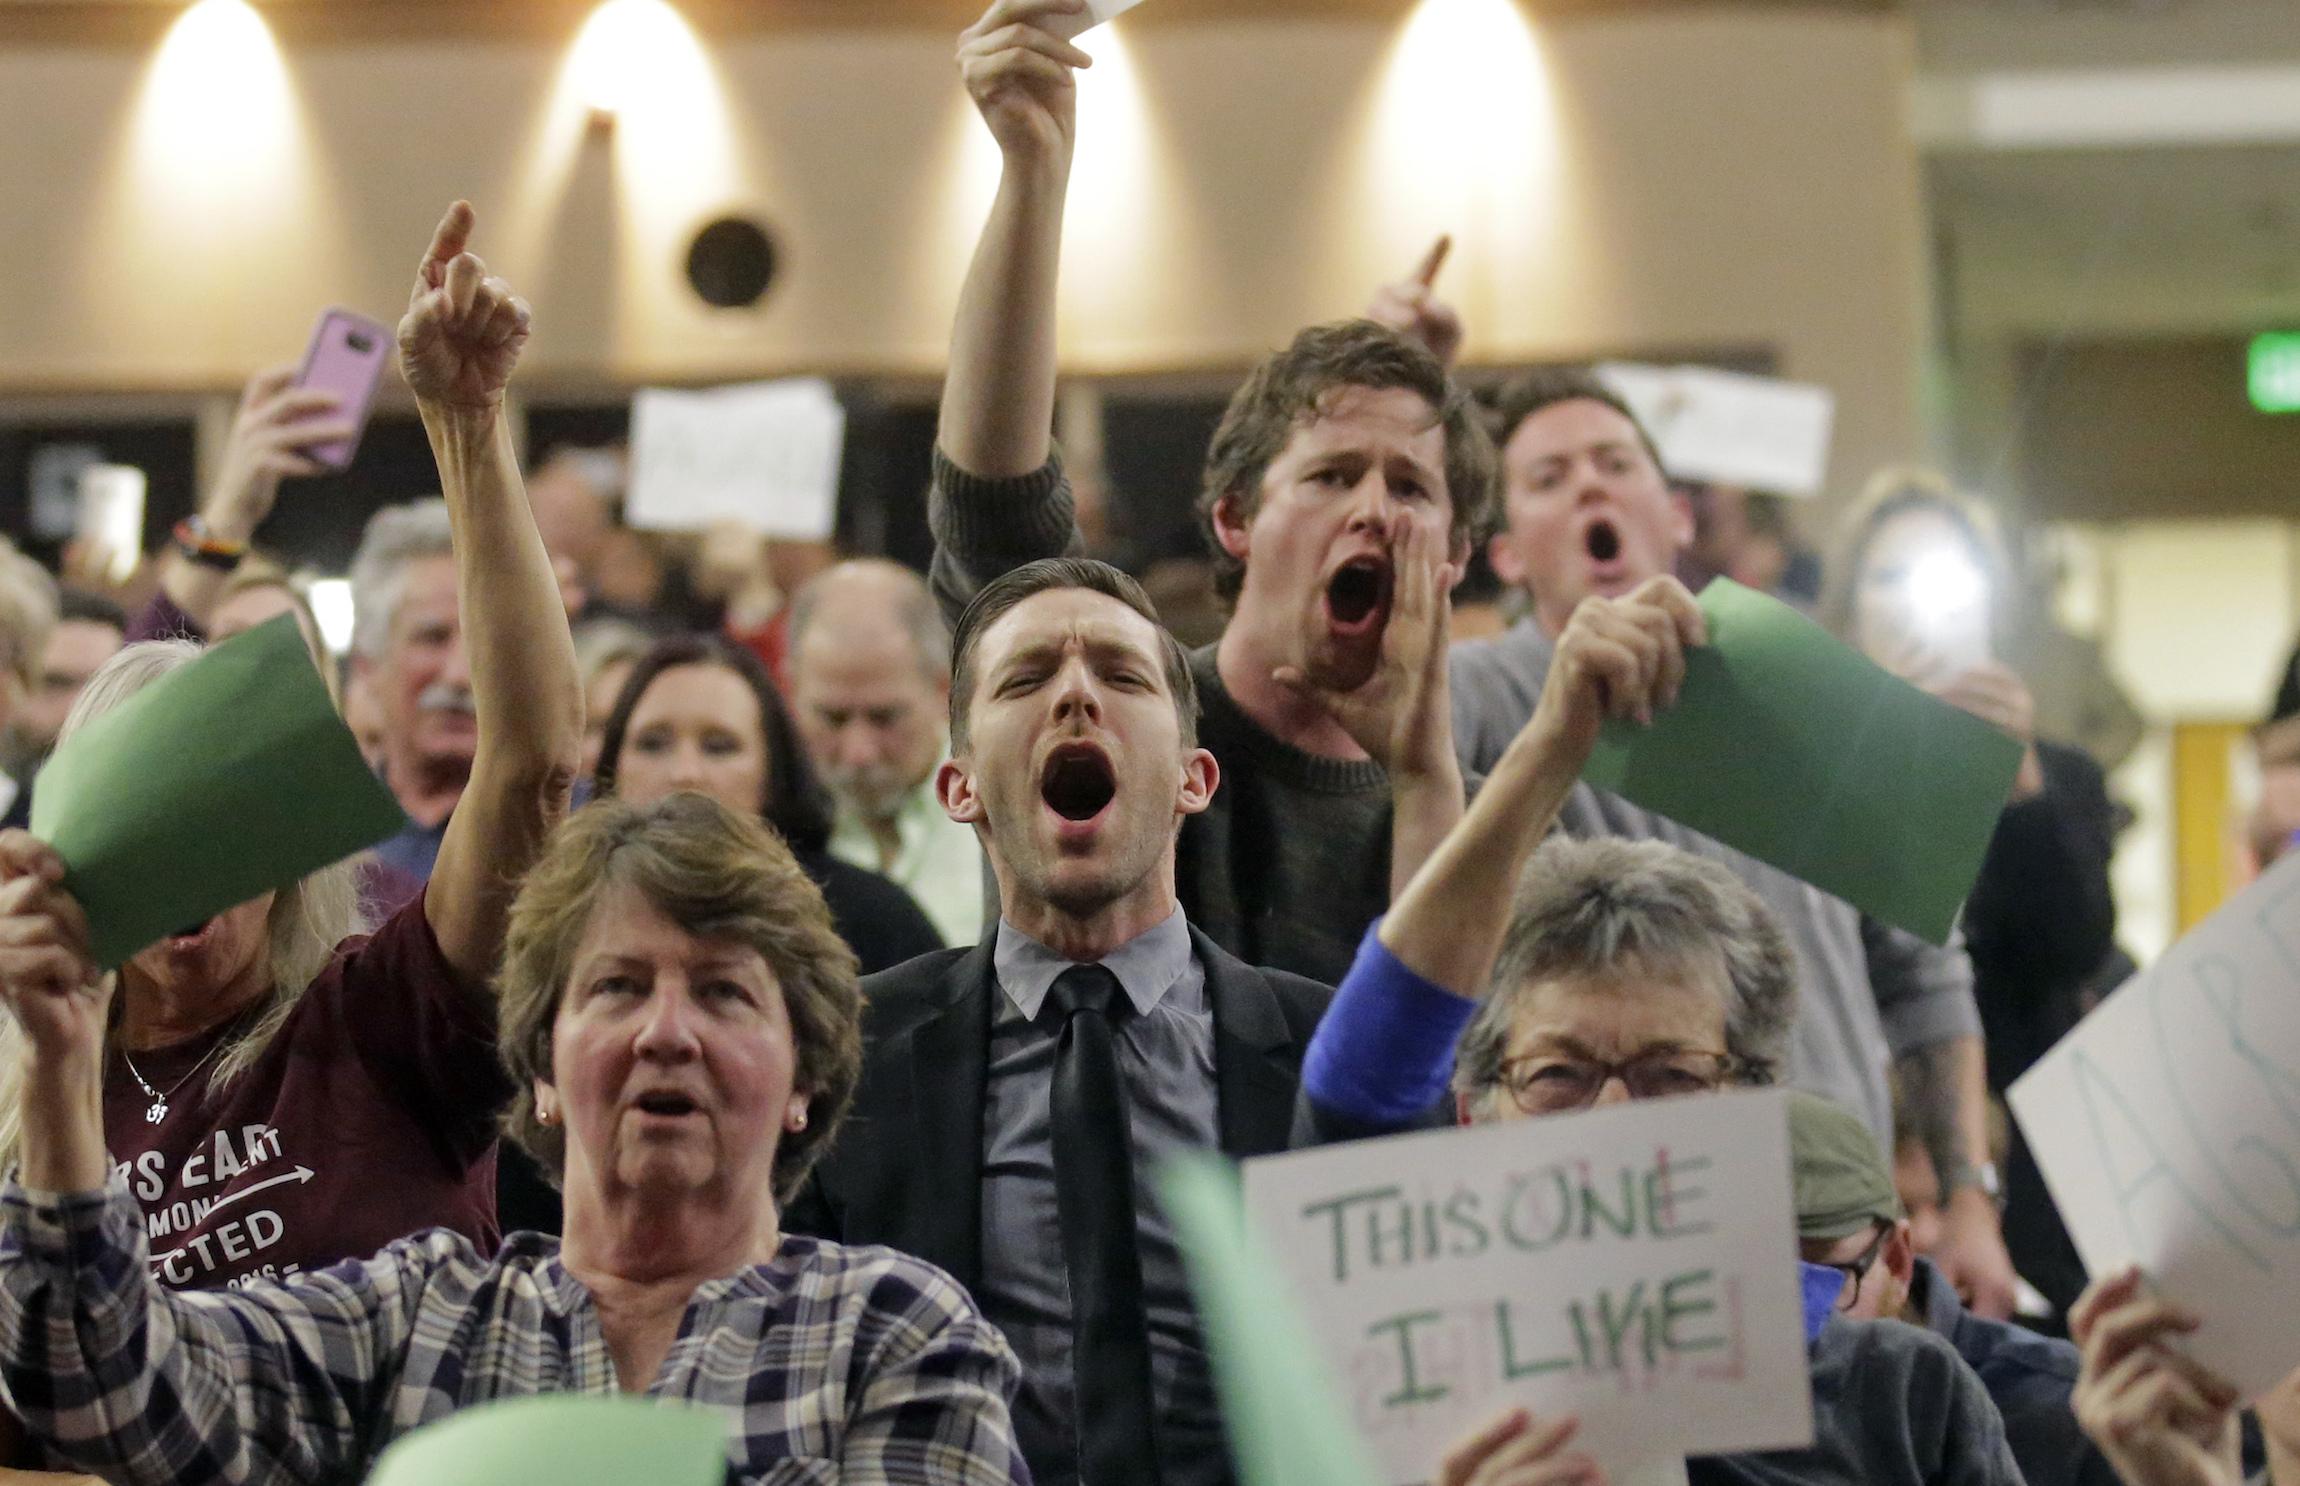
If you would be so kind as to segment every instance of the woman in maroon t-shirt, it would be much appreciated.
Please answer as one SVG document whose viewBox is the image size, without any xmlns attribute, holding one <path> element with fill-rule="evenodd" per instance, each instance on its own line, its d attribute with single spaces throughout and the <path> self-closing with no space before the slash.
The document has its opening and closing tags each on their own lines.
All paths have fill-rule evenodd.
<svg viewBox="0 0 2300 1486">
<path fill-rule="evenodd" d="M 501 405 L 504 383 L 527 337 L 527 309 L 464 248 L 473 224 L 469 206 L 458 203 L 438 228 L 399 331 L 401 359 L 438 457 L 455 554 L 407 564 L 385 643 L 361 662 L 410 713 L 401 726 L 472 730 L 472 766 L 425 894 L 367 938 L 359 938 L 350 865 L 344 863 L 219 913 L 140 952 L 121 968 L 103 1078 L 105 1140 L 117 1171 L 143 1207 L 157 1276 L 177 1288 L 231 1286 L 365 1256 L 409 1232 L 444 1225 L 492 1248 L 495 1123 L 511 1092 L 494 1056 L 495 1014 L 488 982 L 500 957 L 511 894 L 566 802 L 581 748 L 581 693 L 555 577 L 529 512 Z M 0 944 L 18 951 L 86 943 L 81 908 L 56 886 L 62 864 L 35 843 L 18 843 L 42 861 L 45 884 L 20 877 L 0 887 Z M 67 734 L 200 652 L 186 641 L 130 646 L 91 681 L 66 726 Z M 15 1164 L 21 1047 L 0 1046 L 0 1168 Z M 433 685 L 438 674 L 468 669 L 472 716 L 420 711 L 415 697 Z M 418 600 L 424 585 L 452 577 L 454 607 Z"/>
</svg>

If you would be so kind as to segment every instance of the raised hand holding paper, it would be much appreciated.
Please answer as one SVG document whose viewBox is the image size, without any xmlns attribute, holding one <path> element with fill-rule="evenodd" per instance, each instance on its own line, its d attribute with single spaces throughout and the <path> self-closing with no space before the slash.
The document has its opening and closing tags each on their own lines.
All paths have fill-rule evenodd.
<svg viewBox="0 0 2300 1486">
<path fill-rule="evenodd" d="M 1549 1418 L 1578 1414 L 1576 1445 L 1609 1469 L 1649 1475 L 1656 1457 L 1806 1445 L 1813 1438 L 1790 1188 L 1785 1094 L 1770 1091 L 1648 1102 L 1570 1115 L 1362 1142 L 1246 1163 L 1246 1209 L 1273 1247 L 1292 1296 L 1309 1316 L 1318 1352 L 1335 1362 L 1346 1407 L 1370 1440 L 1388 1482 L 1423 1481 L 1451 1443 L 1507 1403 Z"/>
<path fill-rule="evenodd" d="M 2300 1366 L 2300 856 L 2291 856 L 2175 944 L 2152 969 L 2115 992 L 2009 1090 L 2010 1102 L 2081 1256 L 2093 1276 L 2136 1261 L 2157 1290 L 2197 1314 L 2203 1324 L 2187 1347 L 2196 1358 L 2256 1397 Z"/>
<path fill-rule="evenodd" d="M 1711 644 L 1686 652 L 1687 674 L 1678 703 L 1646 727 L 1609 723 L 1582 778 L 1781 869 L 1889 923 L 1944 944 L 1975 879 L 2022 758 L 2022 746 L 2008 735 L 1891 675 L 1785 604 L 1720 578 L 1700 594 Z"/>
<path fill-rule="evenodd" d="M 66 863 L 65 886 L 87 912 L 95 961 L 107 970 L 172 931 L 283 885 L 391 835 L 405 823 L 399 807 L 362 760 L 356 742 L 335 712 L 293 616 L 283 616 L 211 649 L 81 728 L 57 749 L 37 780 L 30 825 Z"/>
<path fill-rule="evenodd" d="M 719 1416 L 699 1408 L 617 1396 L 545 1396 L 481 1405 L 404 1436 L 385 1452 L 370 1479 L 371 1486 L 718 1486 L 728 1478 L 725 1426 Z"/>
<path fill-rule="evenodd" d="M 1084 10 L 1074 14 L 1059 14 L 1048 17 L 1038 24 L 1066 41 L 1109 21 L 1141 4 L 1144 0 L 1087 0 Z"/>
</svg>

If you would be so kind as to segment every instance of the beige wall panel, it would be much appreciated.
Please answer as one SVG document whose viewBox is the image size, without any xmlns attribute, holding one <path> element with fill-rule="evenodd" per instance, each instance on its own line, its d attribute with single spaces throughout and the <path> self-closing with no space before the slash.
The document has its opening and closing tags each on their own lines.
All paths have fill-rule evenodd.
<svg viewBox="0 0 2300 1486">
<path fill-rule="evenodd" d="M 226 138 L 187 141 L 144 109 L 150 55 L 119 46 L 0 48 L 0 390 L 227 385 L 261 362 L 295 354 L 322 303 L 391 312 L 441 204 L 461 192 L 481 207 L 484 252 L 535 301 L 537 373 L 564 380 L 705 379 L 796 369 L 931 373 L 938 364 L 958 277 L 995 169 L 955 87 L 947 33 L 865 29 L 726 36 L 682 63 L 693 75 L 598 135 L 561 82 L 565 49 L 516 38 L 293 41 L 283 60 L 290 126 L 259 131 L 260 165 Z M 1785 373 L 1831 384 L 1840 395 L 1838 486 L 1912 448 L 1923 289 L 1917 168 L 1902 115 L 1910 47 L 1898 20 L 1790 11 L 1570 15 L 1477 50 L 1484 77 L 1534 76 L 1529 93 L 1495 98 L 1412 58 L 1399 27 L 1365 19 L 1142 26 L 1090 81 L 1073 215 L 1065 358 L 1078 371 L 1141 371 L 1241 365 L 1306 321 L 1349 312 L 1442 229 L 1462 239 L 1446 284 L 1473 313 L 1473 357 L 1503 359 L 1701 345 L 1773 347 Z M 780 230 L 787 273 L 762 313 L 714 317 L 684 294 L 676 259 L 691 228 L 727 206 L 761 210 Z"/>
</svg>

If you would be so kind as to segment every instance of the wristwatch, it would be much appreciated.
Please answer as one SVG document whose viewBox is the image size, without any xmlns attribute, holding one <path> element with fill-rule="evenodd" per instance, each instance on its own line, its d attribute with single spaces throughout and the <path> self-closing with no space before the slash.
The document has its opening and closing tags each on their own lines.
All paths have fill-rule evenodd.
<svg viewBox="0 0 2300 1486">
<path fill-rule="evenodd" d="M 235 543 L 216 536 L 201 516 L 195 513 L 184 518 L 176 524 L 171 533 L 172 544 L 180 554 L 193 563 L 226 572 L 232 571 L 247 554 L 248 544 L 244 542 Z"/>
<path fill-rule="evenodd" d="M 1941 1200 L 1945 1205 L 1958 1189 L 1969 1186 L 1978 1188 L 2002 1212 L 2006 1204 L 1999 1168 L 1994 1161 L 1976 1163 L 1966 1162 L 1943 1173 L 1941 1181 Z"/>
</svg>

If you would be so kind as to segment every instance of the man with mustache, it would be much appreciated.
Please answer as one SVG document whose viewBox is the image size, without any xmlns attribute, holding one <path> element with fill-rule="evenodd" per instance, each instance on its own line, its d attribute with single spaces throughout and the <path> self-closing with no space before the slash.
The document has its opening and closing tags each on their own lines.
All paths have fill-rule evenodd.
<svg viewBox="0 0 2300 1486">
<path fill-rule="evenodd" d="M 1462 814 L 1465 788 L 1450 736 L 1444 661 L 1452 591 L 1492 501 L 1493 453 L 1475 409 L 1432 354 L 1410 337 L 1363 320 L 1310 328 L 1257 368 L 1234 396 L 1209 451 L 1199 500 L 1214 544 L 1217 588 L 1232 610 L 1222 639 L 1189 657 L 1204 714 L 1201 738 L 1227 778 L 1222 792 L 1181 828 L 1177 892 L 1194 925 L 1237 957 L 1331 983 L 1347 968 L 1363 930 Z M 1061 38 L 1079 29 L 1083 0 L 997 0 L 961 41 L 961 71 L 1004 159 L 1000 187 L 960 300 L 943 400 L 930 515 L 937 543 L 931 581 L 949 613 L 1003 571 L 1080 548 L 1070 487 L 1052 443 L 1060 241 L 1075 134 L 1074 70 L 1091 59 Z"/>
<path fill-rule="evenodd" d="M 376 848 L 376 865 L 363 884 L 364 904 L 372 914 L 386 915 L 409 902 L 428 880 L 450 816 L 469 779 L 478 736 L 469 669 L 465 659 L 451 534 L 445 502 L 435 498 L 384 508 L 369 520 L 351 570 L 355 617 L 352 654 L 353 674 L 374 701 L 382 726 L 381 775 L 409 819 L 405 829 Z"/>
</svg>

